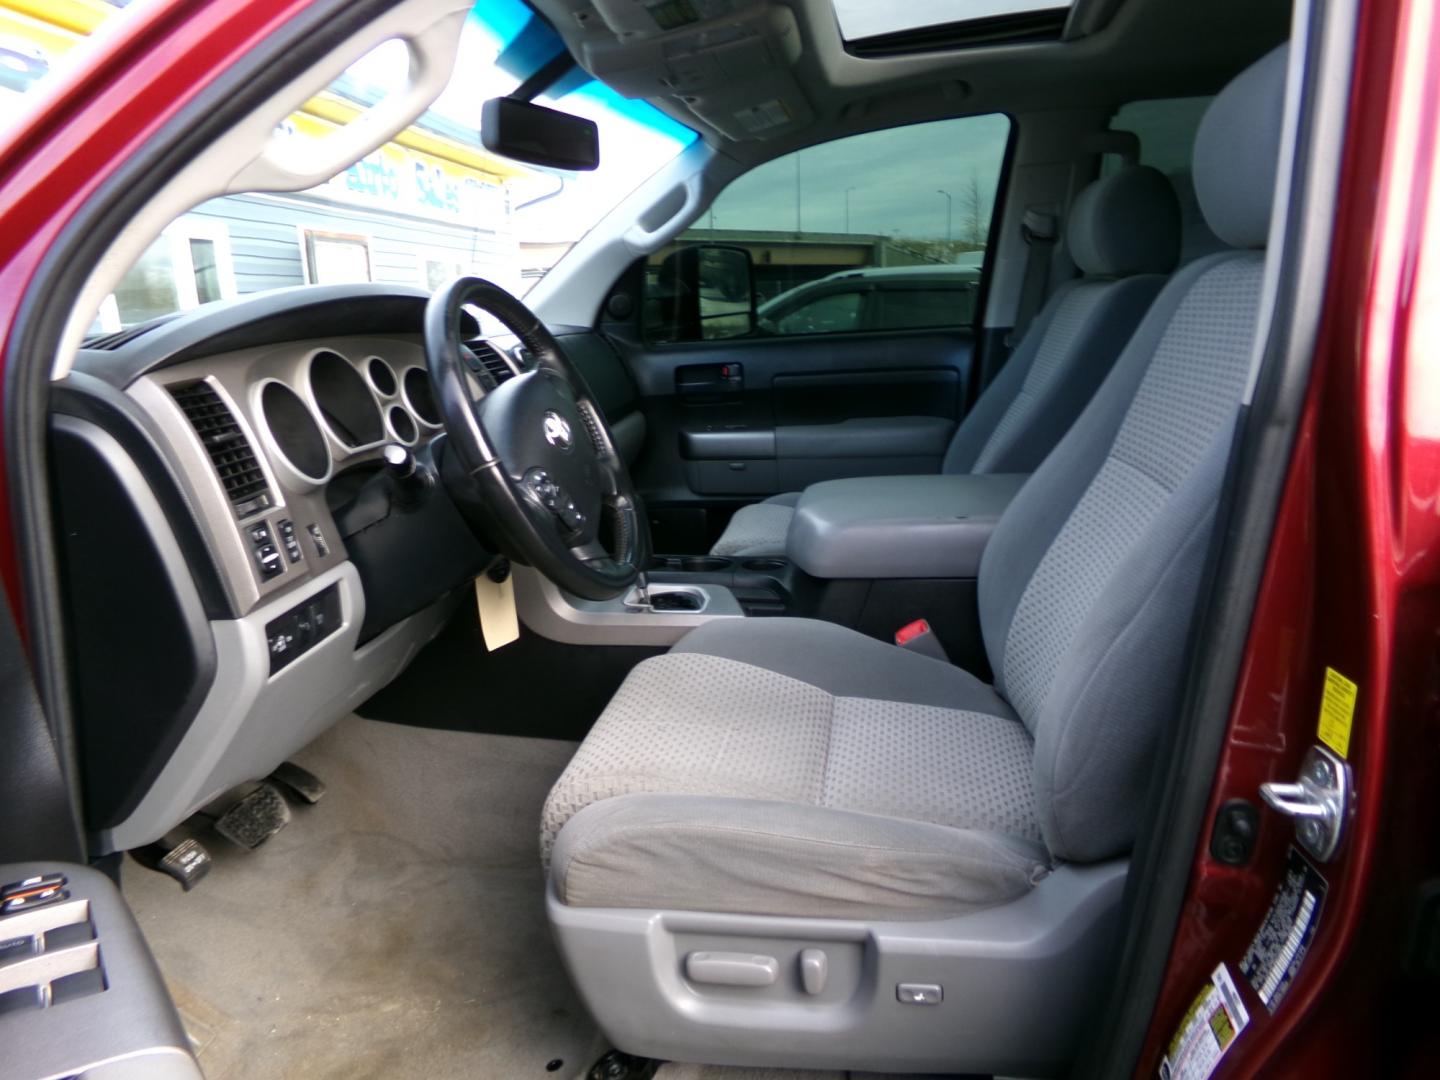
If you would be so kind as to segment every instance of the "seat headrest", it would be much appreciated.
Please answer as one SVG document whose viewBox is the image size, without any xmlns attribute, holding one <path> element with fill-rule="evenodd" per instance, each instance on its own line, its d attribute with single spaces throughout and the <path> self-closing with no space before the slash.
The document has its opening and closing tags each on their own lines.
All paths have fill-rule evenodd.
<svg viewBox="0 0 1440 1080">
<path fill-rule="evenodd" d="M 1281 139 L 1289 45 L 1281 45 L 1240 73 L 1218 94 L 1205 113 L 1196 135 L 1193 154 L 1193 179 L 1200 208 L 1210 229 L 1230 246 L 1241 248 L 1263 248 L 1267 241 Z"/>
<path fill-rule="evenodd" d="M 1172 186 L 1163 174 L 1151 167 L 1131 166 L 1092 183 L 1082 190 L 1072 205 L 1065 233 L 1070 257 L 1085 275 L 1120 277 L 1143 273 L 1169 273 L 1178 259 L 1181 232 L 1179 204 Z"/>
</svg>

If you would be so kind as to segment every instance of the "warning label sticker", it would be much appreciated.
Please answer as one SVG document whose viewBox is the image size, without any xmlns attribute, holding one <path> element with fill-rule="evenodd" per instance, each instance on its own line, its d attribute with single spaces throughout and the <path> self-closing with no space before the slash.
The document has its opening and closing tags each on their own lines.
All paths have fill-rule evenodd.
<svg viewBox="0 0 1440 1080">
<path fill-rule="evenodd" d="M 1358 690 L 1358 685 L 1332 668 L 1326 667 L 1318 727 L 1318 738 L 1343 758 L 1347 757 Z"/>
<path fill-rule="evenodd" d="M 1285 875 L 1273 899 L 1265 920 L 1250 944 L 1240 965 L 1240 971 L 1270 1012 L 1276 1010 L 1300 969 L 1319 923 L 1327 887 L 1326 880 L 1293 845 L 1289 850 Z"/>
<path fill-rule="evenodd" d="M 1161 1080 L 1206 1080 L 1224 1055 L 1249 1022 L 1249 1016 L 1227 967 L 1222 963 L 1212 974 L 1210 983 L 1205 986 L 1185 1014 L 1162 1062 L 1158 1073 Z"/>
</svg>

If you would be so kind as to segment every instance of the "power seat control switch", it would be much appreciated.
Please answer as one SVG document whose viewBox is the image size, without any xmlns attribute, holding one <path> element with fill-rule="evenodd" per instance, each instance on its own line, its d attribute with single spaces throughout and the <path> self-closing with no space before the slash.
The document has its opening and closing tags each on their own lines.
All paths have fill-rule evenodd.
<svg viewBox="0 0 1440 1080">
<path fill-rule="evenodd" d="M 896 998 L 902 1004 L 911 1005 L 932 1006 L 941 1004 L 943 1000 L 943 988 L 937 984 L 901 983 L 896 986 Z"/>
<path fill-rule="evenodd" d="M 1299 779 L 1295 783 L 1267 782 L 1260 785 L 1260 795 L 1268 806 L 1294 819 L 1297 839 L 1302 848 L 1322 863 L 1333 857 L 1342 840 L 1352 789 L 1350 766 L 1341 758 L 1322 746 L 1311 746 L 1302 761 Z"/>
</svg>

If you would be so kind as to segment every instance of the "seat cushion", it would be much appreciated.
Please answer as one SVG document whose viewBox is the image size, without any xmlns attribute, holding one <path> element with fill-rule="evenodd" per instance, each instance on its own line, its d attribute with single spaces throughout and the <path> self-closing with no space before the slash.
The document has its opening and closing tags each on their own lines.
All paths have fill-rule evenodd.
<svg viewBox="0 0 1440 1080">
<path fill-rule="evenodd" d="M 774 496 L 762 502 L 743 507 L 733 515 L 724 532 L 711 549 L 711 554 L 718 556 L 743 557 L 784 557 L 786 550 L 786 539 L 801 492 L 791 492 Z"/>
<path fill-rule="evenodd" d="M 957 669 L 826 623 L 785 619 L 746 622 L 747 634 L 709 623 L 674 651 L 637 665 L 552 791 L 543 815 L 542 850 L 561 901 L 585 906 L 646 907 L 853 918 L 934 918 L 1005 902 L 1024 893 L 1048 868 L 1031 793 L 1032 742 L 1023 726 L 985 685 Z M 759 648 L 770 656 L 764 664 L 736 658 Z"/>
</svg>

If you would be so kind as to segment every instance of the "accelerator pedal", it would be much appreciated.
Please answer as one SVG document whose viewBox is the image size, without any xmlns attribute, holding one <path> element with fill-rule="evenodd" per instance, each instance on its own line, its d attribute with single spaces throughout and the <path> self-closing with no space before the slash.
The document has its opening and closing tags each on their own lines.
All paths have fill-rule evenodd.
<svg viewBox="0 0 1440 1080">
<path fill-rule="evenodd" d="M 172 844 L 168 836 L 159 841 L 136 850 L 131 853 L 141 865 L 169 876 L 179 882 L 185 892 L 191 891 L 208 873 L 212 864 L 210 852 L 194 837 L 187 837 Z"/>
<path fill-rule="evenodd" d="M 240 847 L 253 850 L 287 825 L 291 817 L 290 809 L 279 789 L 267 782 L 263 782 L 238 801 L 215 821 L 214 827 L 220 834 Z"/>
<path fill-rule="evenodd" d="M 302 767 L 287 761 L 278 766 L 267 778 L 268 783 L 281 785 L 299 799 L 311 805 L 319 802 L 326 792 L 326 785 L 315 775 Z"/>
</svg>

